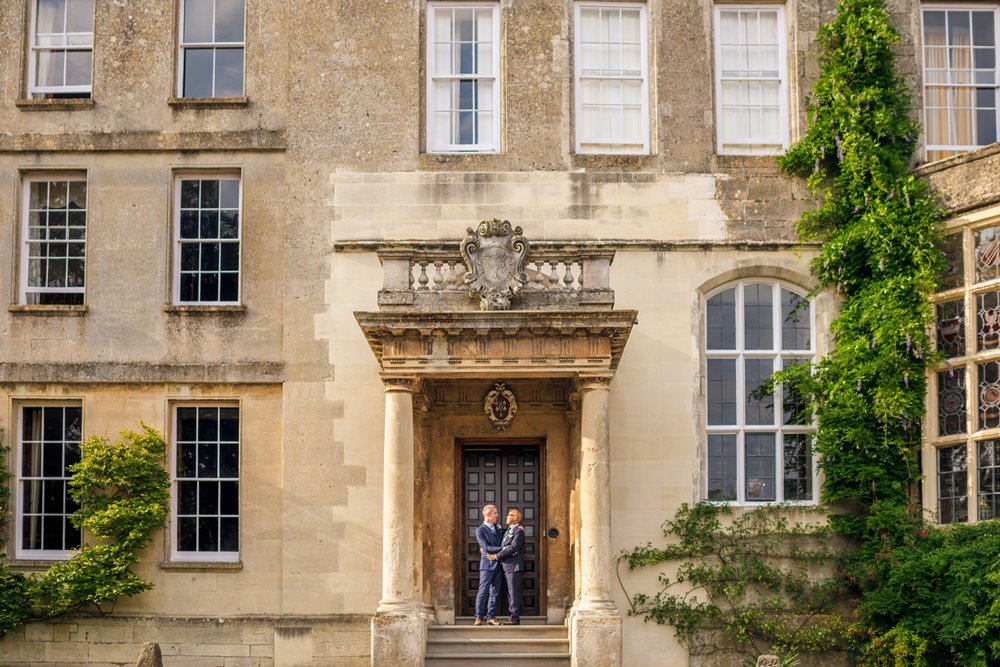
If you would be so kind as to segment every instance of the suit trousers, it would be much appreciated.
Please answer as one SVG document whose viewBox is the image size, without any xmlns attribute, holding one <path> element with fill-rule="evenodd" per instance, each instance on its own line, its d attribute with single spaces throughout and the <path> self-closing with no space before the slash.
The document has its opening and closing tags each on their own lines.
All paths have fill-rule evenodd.
<svg viewBox="0 0 1000 667">
<path fill-rule="evenodd" d="M 509 617 L 512 622 L 519 623 L 521 606 L 523 572 L 519 570 L 517 571 L 505 571 L 504 574 L 506 579 L 508 599 Z"/>
<path fill-rule="evenodd" d="M 498 595 L 502 581 L 502 571 L 498 564 L 496 568 L 491 570 L 481 569 L 476 601 L 476 609 L 475 613 L 477 618 L 495 618 L 496 614 L 496 606 Z"/>
</svg>

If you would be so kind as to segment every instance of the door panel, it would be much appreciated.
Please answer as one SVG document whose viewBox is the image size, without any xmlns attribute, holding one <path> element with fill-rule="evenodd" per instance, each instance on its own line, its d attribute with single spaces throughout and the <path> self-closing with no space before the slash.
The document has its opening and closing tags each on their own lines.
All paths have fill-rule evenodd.
<svg viewBox="0 0 1000 667">
<path fill-rule="evenodd" d="M 482 524 L 482 507 L 487 504 L 497 504 L 503 525 L 507 513 L 512 507 L 522 510 L 525 535 L 522 616 L 540 615 L 541 565 L 538 552 L 541 491 L 540 448 L 536 446 L 515 446 L 493 447 L 465 446 L 461 453 L 462 469 L 461 512 L 463 543 L 461 561 L 460 616 L 473 616 L 475 612 L 475 600 L 478 587 L 480 554 L 474 531 Z M 497 616 L 507 615 L 505 592 L 498 602 Z"/>
</svg>

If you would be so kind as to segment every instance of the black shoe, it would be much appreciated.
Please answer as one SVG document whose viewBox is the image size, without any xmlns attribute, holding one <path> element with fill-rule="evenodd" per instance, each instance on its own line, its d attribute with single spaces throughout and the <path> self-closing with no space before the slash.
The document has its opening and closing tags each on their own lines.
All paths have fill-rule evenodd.
<svg viewBox="0 0 1000 667">
<path fill-rule="evenodd" d="M 503 625 L 520 625 L 520 621 L 511 619 L 503 622 Z"/>
</svg>

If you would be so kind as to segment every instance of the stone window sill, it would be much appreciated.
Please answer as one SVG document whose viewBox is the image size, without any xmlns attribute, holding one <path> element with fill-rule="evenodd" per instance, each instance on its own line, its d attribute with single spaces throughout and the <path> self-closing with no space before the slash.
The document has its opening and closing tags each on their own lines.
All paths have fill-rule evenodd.
<svg viewBox="0 0 1000 667">
<path fill-rule="evenodd" d="M 245 108 L 248 103 L 248 97 L 242 97 L 212 98 L 184 98 L 172 97 L 168 99 L 168 105 L 177 109 L 205 109 L 228 108 Z"/>
<path fill-rule="evenodd" d="M 655 168 L 656 156 L 652 154 L 574 153 L 571 156 L 572 167 L 578 169 L 606 169 L 628 171 L 646 170 Z"/>
<path fill-rule="evenodd" d="M 228 562 L 183 561 L 164 561 L 159 563 L 159 568 L 164 571 L 189 572 L 237 572 L 243 569 L 242 561 Z"/>
<path fill-rule="evenodd" d="M 93 109 L 95 105 L 93 98 L 70 98 L 66 99 L 19 99 L 15 101 L 15 106 L 23 111 L 65 111 L 88 110 Z"/>
<path fill-rule="evenodd" d="M 163 311 L 170 314 L 187 315 L 196 315 L 226 313 L 233 314 L 241 314 L 246 312 L 246 306 L 241 304 L 229 305 L 180 305 L 168 304 L 163 306 Z"/>
<path fill-rule="evenodd" d="M 8 311 L 13 314 L 24 315 L 47 316 L 58 316 L 81 317 L 87 314 L 88 309 L 88 305 L 25 305 L 8 305 Z"/>
<path fill-rule="evenodd" d="M 48 570 L 53 565 L 67 562 L 68 559 L 54 559 L 40 560 L 18 559 L 12 559 L 7 562 L 8 568 L 13 571 L 30 572 L 36 572 Z"/>
</svg>

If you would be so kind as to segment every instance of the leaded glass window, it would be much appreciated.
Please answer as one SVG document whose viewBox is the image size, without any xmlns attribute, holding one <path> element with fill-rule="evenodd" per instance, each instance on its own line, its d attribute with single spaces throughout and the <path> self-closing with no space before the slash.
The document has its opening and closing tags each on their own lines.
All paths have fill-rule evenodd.
<svg viewBox="0 0 1000 667">
<path fill-rule="evenodd" d="M 947 523 L 967 520 L 968 497 L 967 480 L 967 448 L 964 443 L 956 446 L 938 448 L 937 452 L 938 456 L 938 516 L 940 523 Z"/>
<path fill-rule="evenodd" d="M 983 521 L 1000 517 L 1000 440 L 992 439 L 977 442 L 978 509 L 978 518 Z"/>
<path fill-rule="evenodd" d="M 785 387 L 777 387 L 773 394 L 768 390 L 769 379 L 776 370 L 812 360 L 812 306 L 803 294 L 776 282 L 744 281 L 712 293 L 705 303 L 707 470 L 706 498 L 713 501 L 748 502 L 815 501 L 814 468 L 811 437 L 811 419 L 805 401 Z"/>
</svg>

